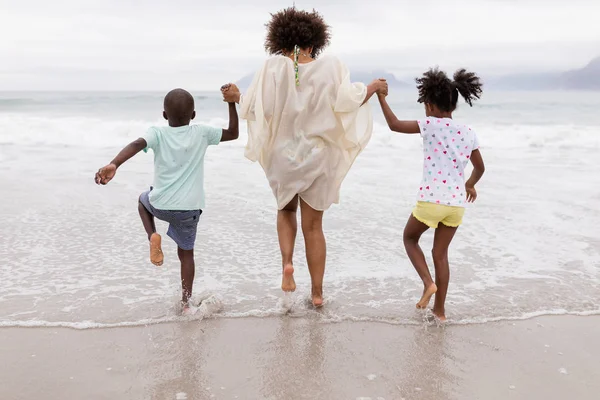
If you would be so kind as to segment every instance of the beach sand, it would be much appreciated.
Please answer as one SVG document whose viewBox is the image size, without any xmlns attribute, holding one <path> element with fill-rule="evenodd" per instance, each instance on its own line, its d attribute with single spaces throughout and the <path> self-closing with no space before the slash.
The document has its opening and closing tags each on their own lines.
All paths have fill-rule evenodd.
<svg viewBox="0 0 600 400">
<path fill-rule="evenodd" d="M 436 326 L 396 325 L 372 322 L 319 323 L 315 318 L 223 318 L 139 327 L 79 330 L 63 328 L 0 328 L 0 352 L 3 361 L 0 367 L 1 399 L 348 399 L 597 399 L 600 388 L 600 370 L 597 359 L 600 354 L 600 317 L 554 316 L 521 321 L 506 321 L 472 325 Z"/>
</svg>

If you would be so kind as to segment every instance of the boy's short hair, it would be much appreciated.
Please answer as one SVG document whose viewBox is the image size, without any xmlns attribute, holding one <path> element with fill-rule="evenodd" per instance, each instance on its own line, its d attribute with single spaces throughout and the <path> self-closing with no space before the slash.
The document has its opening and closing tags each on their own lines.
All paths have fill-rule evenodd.
<svg viewBox="0 0 600 400">
<path fill-rule="evenodd" d="M 170 119 L 180 120 L 191 119 L 194 111 L 195 105 L 193 96 L 186 90 L 178 88 L 170 91 L 164 98 L 164 110 Z"/>
</svg>

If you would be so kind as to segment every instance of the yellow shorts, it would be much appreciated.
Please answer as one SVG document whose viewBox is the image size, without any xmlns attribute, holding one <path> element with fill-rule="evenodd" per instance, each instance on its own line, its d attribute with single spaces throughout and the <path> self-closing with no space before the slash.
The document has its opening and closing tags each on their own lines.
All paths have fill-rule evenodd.
<svg viewBox="0 0 600 400">
<path fill-rule="evenodd" d="M 417 202 L 417 204 L 413 210 L 412 214 L 417 220 L 431 228 L 435 229 L 438 228 L 439 223 L 449 227 L 456 227 L 460 226 L 466 209 L 462 207 L 449 206 L 426 202 Z"/>
</svg>

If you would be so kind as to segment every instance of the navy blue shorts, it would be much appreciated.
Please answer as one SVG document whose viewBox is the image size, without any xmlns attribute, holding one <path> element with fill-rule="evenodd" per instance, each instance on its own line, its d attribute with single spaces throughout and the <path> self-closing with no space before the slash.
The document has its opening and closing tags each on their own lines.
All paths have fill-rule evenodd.
<svg viewBox="0 0 600 400">
<path fill-rule="evenodd" d="M 169 223 L 169 227 L 167 233 L 182 250 L 190 250 L 194 249 L 197 231 L 197 227 L 202 210 L 175 211 L 169 210 L 160 210 L 155 208 L 150 204 L 149 197 L 150 190 L 142 193 L 139 199 L 140 203 L 145 207 L 148 212 L 158 219 Z"/>
</svg>

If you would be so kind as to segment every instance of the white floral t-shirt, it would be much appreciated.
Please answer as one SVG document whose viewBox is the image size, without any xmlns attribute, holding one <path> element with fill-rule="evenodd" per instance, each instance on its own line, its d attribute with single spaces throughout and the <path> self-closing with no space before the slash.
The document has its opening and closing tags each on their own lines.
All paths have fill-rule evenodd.
<svg viewBox="0 0 600 400">
<path fill-rule="evenodd" d="M 449 118 L 442 118 L 429 117 L 417 121 L 423 141 L 424 162 L 423 167 L 423 176 L 417 200 L 450 206 L 465 207 L 466 202 L 464 170 L 470 159 L 472 151 L 479 148 L 477 137 L 475 133 L 469 126 L 459 123 Z"/>
</svg>

